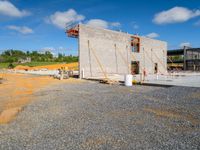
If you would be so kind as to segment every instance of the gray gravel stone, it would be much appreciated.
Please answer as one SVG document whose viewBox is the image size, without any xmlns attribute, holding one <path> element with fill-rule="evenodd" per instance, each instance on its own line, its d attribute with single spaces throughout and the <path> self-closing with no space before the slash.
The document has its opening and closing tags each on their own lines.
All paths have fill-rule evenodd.
<svg viewBox="0 0 200 150">
<path fill-rule="evenodd" d="M 44 89 L 35 93 L 35 101 L 25 107 L 11 124 L 0 126 L 0 149 L 14 149 L 12 150 L 31 149 L 35 150 L 42 149 L 105 149 L 200 149 L 200 88 L 170 87 L 166 88 L 162 87 L 140 86 L 127 87 L 116 85 L 113 86 L 100 84 L 93 82 L 83 82 L 85 83 L 67 84 L 62 84 Z"/>
</svg>

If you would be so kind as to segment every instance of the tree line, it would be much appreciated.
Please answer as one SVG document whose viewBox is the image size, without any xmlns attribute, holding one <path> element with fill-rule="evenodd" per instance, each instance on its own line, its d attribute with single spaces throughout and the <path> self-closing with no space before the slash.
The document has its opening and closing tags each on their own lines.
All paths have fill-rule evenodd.
<svg viewBox="0 0 200 150">
<path fill-rule="evenodd" d="M 4 50 L 0 55 L 0 62 L 5 63 L 15 63 L 20 61 L 18 60 L 24 59 L 31 58 L 31 61 L 36 62 L 64 62 L 68 63 L 73 62 L 77 62 L 78 60 L 78 56 L 67 55 L 67 56 L 63 54 L 59 53 L 57 57 L 53 56 L 52 52 L 46 51 L 42 53 L 41 53 L 37 51 L 26 51 L 26 52 L 19 50 Z"/>
</svg>

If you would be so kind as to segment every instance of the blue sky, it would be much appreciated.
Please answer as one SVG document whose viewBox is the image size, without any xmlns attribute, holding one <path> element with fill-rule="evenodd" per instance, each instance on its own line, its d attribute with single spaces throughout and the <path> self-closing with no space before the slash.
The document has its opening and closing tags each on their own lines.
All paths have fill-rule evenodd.
<svg viewBox="0 0 200 150">
<path fill-rule="evenodd" d="M 142 35 L 161 40 L 167 41 L 169 49 L 179 48 L 180 46 L 187 45 L 193 47 L 200 47 L 200 0 L 117 0 L 0 0 L 0 50 L 9 49 L 34 50 L 38 50 L 42 51 L 46 50 L 50 50 L 54 53 L 59 53 L 57 52 L 68 54 L 77 55 L 77 39 L 73 39 L 66 37 L 64 28 L 66 23 L 76 23 L 81 22 L 92 26 L 124 31 L 129 33 Z"/>
</svg>

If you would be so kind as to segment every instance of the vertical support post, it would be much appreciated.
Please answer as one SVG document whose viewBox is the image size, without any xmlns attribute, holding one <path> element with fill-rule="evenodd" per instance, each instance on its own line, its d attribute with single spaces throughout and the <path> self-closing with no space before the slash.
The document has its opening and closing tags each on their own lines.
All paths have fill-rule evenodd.
<svg viewBox="0 0 200 150">
<path fill-rule="evenodd" d="M 86 78 L 85 77 L 84 67 L 82 70 L 82 79 Z"/>
<path fill-rule="evenodd" d="M 146 66 L 145 62 L 146 64 L 145 59 L 145 50 L 143 46 L 143 56 L 144 68 L 143 66 L 144 70 L 142 71 L 143 77 L 143 81 L 145 81 L 146 71 Z"/>
<path fill-rule="evenodd" d="M 79 58 L 78 62 L 79 72 L 79 79 L 81 79 L 82 78 L 81 73 L 81 62 L 80 64 L 81 60 L 81 53 L 80 46 L 81 48 L 80 43 L 80 36 L 78 36 L 78 52 Z M 79 26 L 78 27 L 79 29 Z"/>
<path fill-rule="evenodd" d="M 131 65 L 130 64 L 129 57 L 128 52 L 129 54 L 128 49 L 128 45 L 126 45 L 127 58 L 128 67 L 127 65 L 128 69 L 127 67 L 128 71 L 128 74 L 130 74 L 131 70 Z"/>
<path fill-rule="evenodd" d="M 156 80 L 160 79 L 159 78 L 158 73 L 156 73 Z"/>
<path fill-rule="evenodd" d="M 187 70 L 187 63 L 186 65 L 187 57 L 187 51 L 185 45 L 184 47 L 184 63 L 183 64 L 184 70 Z"/>
<path fill-rule="evenodd" d="M 116 67 L 116 72 L 118 75 L 118 66 L 117 53 L 116 44 L 114 44 L 115 50 L 115 55 Z"/>
<path fill-rule="evenodd" d="M 92 71 L 91 57 L 90 46 L 90 41 L 88 39 L 88 53 L 89 59 L 90 73 L 91 78 L 93 76 Z"/>
<path fill-rule="evenodd" d="M 143 46 L 143 64 L 144 62 L 143 66 L 144 70 L 142 71 L 146 70 L 146 66 L 145 62 L 146 64 L 145 59 L 145 50 Z"/>
<path fill-rule="evenodd" d="M 163 60 L 165 69 L 164 67 L 165 71 L 166 74 L 167 72 L 167 59 L 165 58 L 167 58 L 165 54 L 165 51 L 163 49 Z"/>
<path fill-rule="evenodd" d="M 153 72 L 152 72 L 154 75 L 154 63 L 152 53 L 153 49 L 151 47 L 151 58 L 152 68 Z"/>
<path fill-rule="evenodd" d="M 142 85 L 143 81 L 143 73 L 140 73 L 140 82 Z"/>
</svg>

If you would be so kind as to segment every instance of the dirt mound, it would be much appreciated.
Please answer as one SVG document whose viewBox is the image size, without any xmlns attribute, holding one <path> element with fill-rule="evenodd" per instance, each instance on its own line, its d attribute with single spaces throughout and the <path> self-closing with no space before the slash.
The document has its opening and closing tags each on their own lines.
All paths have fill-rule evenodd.
<svg viewBox="0 0 200 150">
<path fill-rule="evenodd" d="M 57 70 L 61 68 L 65 68 L 67 70 L 78 70 L 78 62 L 74 62 L 76 63 L 62 64 L 58 64 L 50 65 L 40 66 L 32 67 L 19 65 L 14 68 L 14 69 L 19 70 L 39 70 L 43 69 L 52 70 Z"/>
<path fill-rule="evenodd" d="M 31 67 L 34 69 L 41 69 L 56 70 L 61 68 L 65 68 L 70 70 L 74 70 L 78 69 L 78 64 L 76 61 L 76 63 L 62 64 L 49 65 L 43 66 Z"/>
<path fill-rule="evenodd" d="M 19 65 L 17 66 L 13 69 L 20 70 L 30 70 L 31 68 L 32 67 Z"/>
</svg>

